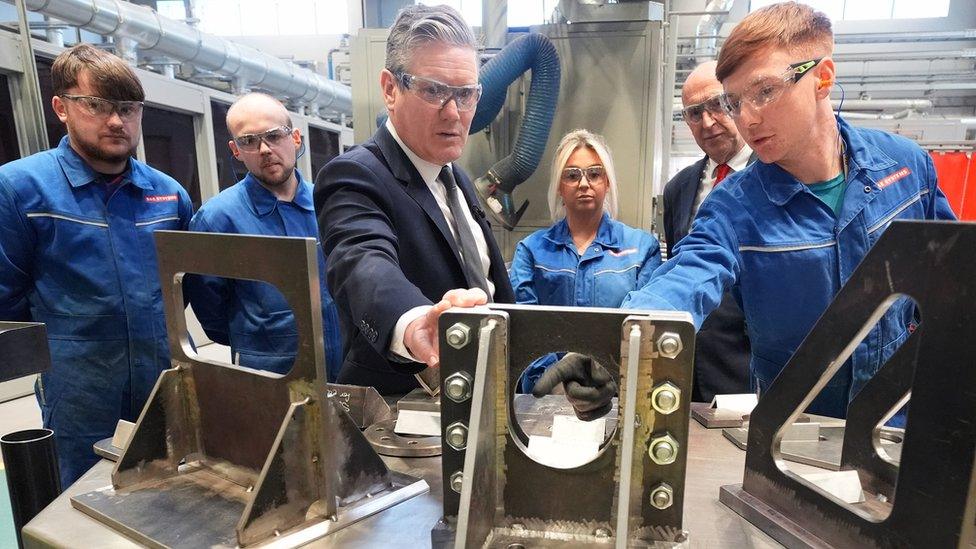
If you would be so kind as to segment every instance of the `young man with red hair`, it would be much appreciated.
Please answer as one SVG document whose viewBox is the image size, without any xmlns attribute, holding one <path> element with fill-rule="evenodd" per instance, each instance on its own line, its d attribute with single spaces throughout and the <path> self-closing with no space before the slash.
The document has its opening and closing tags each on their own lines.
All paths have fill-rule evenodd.
<svg viewBox="0 0 976 549">
<path fill-rule="evenodd" d="M 663 265 L 645 287 L 630 294 L 622 307 L 690 310 L 697 325 L 720 303 L 724 291 L 730 288 L 742 305 L 752 345 L 750 371 L 755 387 L 762 393 L 778 374 L 867 252 L 894 219 L 955 219 L 938 185 L 932 159 L 912 141 L 880 131 L 853 127 L 832 112 L 829 94 L 835 79 L 831 22 L 825 15 L 797 2 L 784 2 L 755 11 L 739 23 L 723 45 L 715 73 L 724 86 L 723 105 L 760 161 L 730 176 L 705 199 L 689 233 L 678 245 L 674 258 Z M 894 303 L 807 410 L 844 418 L 849 401 L 913 331 L 918 314 L 911 301 L 904 297 Z"/>
</svg>

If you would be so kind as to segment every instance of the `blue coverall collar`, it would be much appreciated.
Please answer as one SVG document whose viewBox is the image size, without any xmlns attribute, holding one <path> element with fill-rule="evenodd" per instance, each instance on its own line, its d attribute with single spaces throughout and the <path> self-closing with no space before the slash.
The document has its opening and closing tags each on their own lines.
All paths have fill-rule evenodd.
<svg viewBox="0 0 976 549">
<path fill-rule="evenodd" d="M 851 126 L 839 116 L 835 116 L 840 134 L 846 145 L 851 174 L 858 169 L 864 169 L 870 171 L 878 171 L 888 169 L 897 163 L 882 150 L 864 140 L 855 132 L 851 132 Z M 785 205 L 797 194 L 807 190 L 807 186 L 776 164 L 767 164 L 759 161 L 754 164 L 759 173 L 759 180 L 770 201 L 779 206 Z"/>
<path fill-rule="evenodd" d="M 604 211 L 597 234 L 593 242 L 607 248 L 613 248 L 618 247 L 619 235 L 615 235 L 614 225 L 610 219 L 608 214 Z M 557 245 L 569 246 L 575 249 L 575 245 L 565 217 L 546 230 L 544 238 Z"/>
<path fill-rule="evenodd" d="M 266 188 L 249 172 L 241 182 L 245 187 L 252 208 L 259 217 L 265 216 L 276 210 L 279 202 L 278 198 Z M 296 193 L 292 201 L 294 205 L 307 211 L 314 211 L 314 205 L 311 190 L 296 167 L 295 173 L 297 180 Z"/>
<path fill-rule="evenodd" d="M 70 145 L 67 134 L 61 140 L 58 146 L 58 159 L 64 173 L 71 187 L 78 188 L 86 185 L 98 179 L 99 175 Z M 136 168 L 130 160 L 123 175 L 124 179 L 145 190 L 149 190 L 153 188 L 148 178 L 131 177 Z"/>
</svg>

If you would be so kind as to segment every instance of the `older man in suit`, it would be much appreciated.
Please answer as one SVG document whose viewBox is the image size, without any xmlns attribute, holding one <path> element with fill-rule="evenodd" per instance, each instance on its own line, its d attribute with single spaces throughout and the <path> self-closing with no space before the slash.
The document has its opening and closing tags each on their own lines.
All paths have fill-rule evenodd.
<svg viewBox="0 0 976 549">
<path fill-rule="evenodd" d="M 705 197 L 729 174 L 742 169 L 754 160 L 753 152 L 740 136 L 732 119 L 725 114 L 718 100 L 724 89 L 715 76 L 716 62 L 710 61 L 697 66 L 689 75 L 682 88 L 683 117 L 698 144 L 706 154 L 702 159 L 681 171 L 666 184 L 664 195 L 664 224 L 668 254 L 670 258 L 675 245 L 690 231 L 693 219 Z M 749 391 L 749 373 L 750 345 L 746 334 L 743 313 L 730 292 L 725 294 L 722 303 L 703 323 L 696 342 L 695 373 L 693 401 L 709 401 L 717 394 L 743 393 Z"/>
<path fill-rule="evenodd" d="M 379 78 L 389 118 L 368 141 L 328 163 L 317 176 L 314 194 L 320 232 L 328 260 L 327 278 L 340 313 L 347 351 L 338 382 L 374 386 L 383 393 L 403 393 L 419 385 L 412 375 L 437 365 L 436 324 L 438 315 L 452 305 L 472 305 L 489 298 L 501 303 L 515 300 L 501 255 L 467 175 L 452 163 L 460 157 L 481 92 L 474 35 L 458 13 L 451 8 L 416 5 L 402 9 L 392 27 L 387 43 L 386 67 Z"/>
</svg>

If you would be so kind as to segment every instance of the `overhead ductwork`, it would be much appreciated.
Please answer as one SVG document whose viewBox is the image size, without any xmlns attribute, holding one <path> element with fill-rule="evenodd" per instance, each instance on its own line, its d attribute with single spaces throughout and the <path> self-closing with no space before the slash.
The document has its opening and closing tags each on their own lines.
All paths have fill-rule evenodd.
<svg viewBox="0 0 976 549">
<path fill-rule="evenodd" d="M 718 53 L 718 35 L 728 16 L 728 13 L 709 13 L 703 15 L 696 28 L 696 33 L 694 54 L 697 62 L 702 63 L 716 58 Z M 704 12 L 728 12 L 734 0 L 708 0 Z"/>
<path fill-rule="evenodd" d="M 835 108 L 840 107 L 842 111 L 871 111 L 898 110 L 925 111 L 933 108 L 933 101 L 925 99 L 847 99 L 842 102 L 839 100 L 833 100 L 831 105 Z"/>
<path fill-rule="evenodd" d="M 297 104 L 309 106 L 311 111 L 327 115 L 352 115 L 351 89 L 314 72 L 255 49 L 218 37 L 204 33 L 182 22 L 163 17 L 148 7 L 117 0 L 26 0 L 27 8 L 92 32 L 134 42 L 140 50 L 155 53 L 202 69 L 233 78 L 238 88 L 258 88 Z"/>
</svg>

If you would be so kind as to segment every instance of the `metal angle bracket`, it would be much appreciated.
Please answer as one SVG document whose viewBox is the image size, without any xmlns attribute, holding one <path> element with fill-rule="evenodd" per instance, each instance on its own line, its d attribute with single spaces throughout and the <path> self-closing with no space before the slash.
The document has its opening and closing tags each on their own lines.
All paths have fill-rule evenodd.
<svg viewBox="0 0 976 549">
<path fill-rule="evenodd" d="M 976 309 L 972 305 L 976 290 L 976 225 L 967 223 L 910 221 L 896 221 L 888 228 L 854 272 L 750 415 L 744 483 L 722 487 L 719 500 L 785 545 L 799 547 L 966 547 L 973 540 L 976 517 L 976 410 L 971 401 L 976 388 L 976 369 L 972 368 L 972 357 L 976 351 Z M 825 494 L 785 467 L 782 461 L 782 431 L 812 401 L 896 299 L 913 297 L 923 320 L 849 405 L 839 469 L 858 471 L 866 501 L 849 505 Z M 911 397 L 899 461 L 885 451 L 882 427 Z"/>
<path fill-rule="evenodd" d="M 681 526 L 694 338 L 694 328 L 687 313 L 493 305 L 485 308 L 447 311 L 441 318 L 442 429 L 464 424 L 467 436 L 465 445 L 447 443 L 452 439 L 443 431 L 444 518 L 431 533 L 435 547 L 508 547 L 511 543 L 559 545 L 675 546 L 688 540 Z M 589 354 L 611 369 L 618 379 L 620 415 L 617 427 L 592 462 L 570 469 L 559 469 L 538 463 L 526 454 L 528 439 L 515 419 L 514 397 L 522 369 L 538 357 L 557 350 Z M 664 439 L 674 454 L 663 463 L 655 463 L 652 447 Z M 450 330 L 462 330 L 471 334 L 464 345 L 449 344 Z M 662 388 L 668 389 L 657 408 L 651 403 Z"/>
<path fill-rule="evenodd" d="M 4 361 L 4 366 L 0 371 L 0 382 L 7 381 L 18 378 L 47 371 L 50 367 L 51 362 L 46 327 L 43 323 L 27 322 L 14 322 L 2 321 L 0 325 L 0 354 Z"/>
<path fill-rule="evenodd" d="M 158 547 L 245 546 L 272 540 L 279 546 L 302 545 L 429 489 L 423 480 L 389 471 L 364 437 L 348 410 L 360 416 L 377 407 L 368 393 L 360 395 L 326 383 L 320 372 L 325 371 L 317 253 L 314 239 L 160 231 L 155 233 L 173 368 L 162 373 L 112 474 L 112 486 L 74 497 L 71 505 L 145 544 Z M 293 309 L 298 335 L 298 350 L 293 368 L 285 376 L 210 361 L 196 355 L 189 342 L 184 311 L 182 280 L 189 273 L 265 282 L 276 286 Z"/>
</svg>

